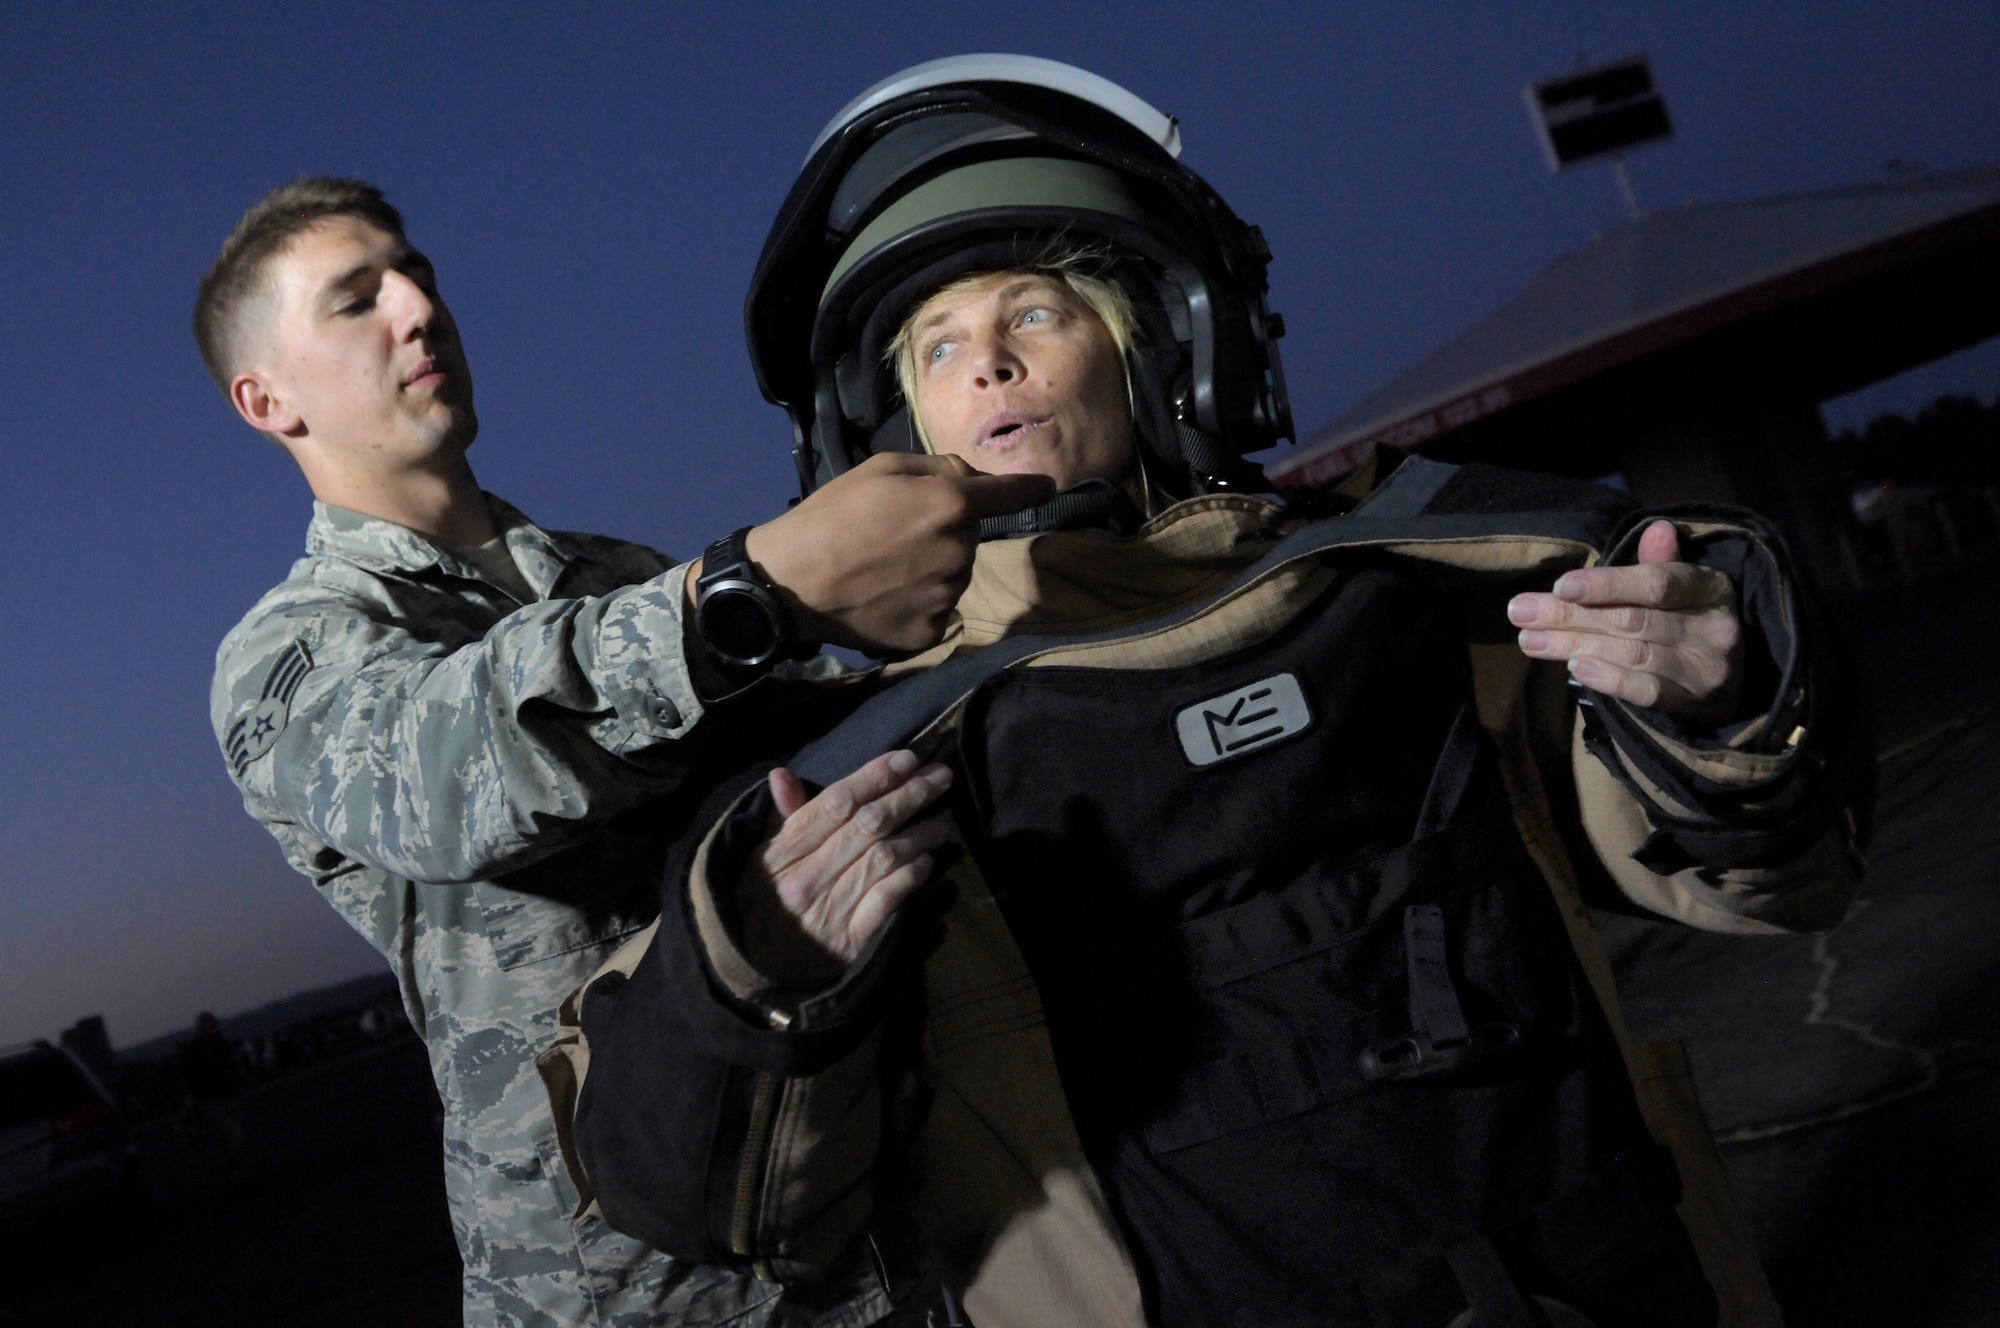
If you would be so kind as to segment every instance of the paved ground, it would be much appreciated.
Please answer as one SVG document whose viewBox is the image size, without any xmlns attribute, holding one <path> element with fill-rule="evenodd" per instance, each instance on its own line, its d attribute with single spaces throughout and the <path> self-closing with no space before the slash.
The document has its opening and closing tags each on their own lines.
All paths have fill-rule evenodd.
<svg viewBox="0 0 2000 1328">
<path fill-rule="evenodd" d="M 1643 1037 L 1688 1036 L 1700 1085 L 1771 1277 L 1793 1328 L 1956 1328 L 2000 1324 L 2000 1003 L 2000 578 L 1989 569 L 1851 607 L 1846 624 L 1876 700 L 1880 766 L 1876 839 L 1869 877 L 1847 922 L 1828 937 L 1718 938 L 1664 925 L 1609 921 L 1631 1021 Z"/>
<path fill-rule="evenodd" d="M 166 1122 L 149 1124 L 141 1136 L 159 1203 L 150 1220 L 110 1211 L 6 1252 L 0 1263 L 0 1328 L 442 1328 L 459 1323 L 459 1263 L 444 1205 L 437 1101 L 420 1044 L 409 1038 L 261 1087 L 239 1103 L 247 1144 L 242 1181 L 226 1187 L 208 1155 L 188 1145 Z"/>
</svg>

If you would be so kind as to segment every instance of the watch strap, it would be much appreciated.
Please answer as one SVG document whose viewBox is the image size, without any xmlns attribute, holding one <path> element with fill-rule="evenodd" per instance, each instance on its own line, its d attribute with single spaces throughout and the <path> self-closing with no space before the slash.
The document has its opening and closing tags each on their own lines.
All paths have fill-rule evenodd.
<svg viewBox="0 0 2000 1328">
<path fill-rule="evenodd" d="M 702 554 L 703 570 L 696 583 L 697 600 L 708 587 L 725 579 L 740 579 L 752 581 L 771 589 L 751 564 L 747 550 L 747 536 L 751 528 L 746 526 L 716 540 Z"/>
</svg>

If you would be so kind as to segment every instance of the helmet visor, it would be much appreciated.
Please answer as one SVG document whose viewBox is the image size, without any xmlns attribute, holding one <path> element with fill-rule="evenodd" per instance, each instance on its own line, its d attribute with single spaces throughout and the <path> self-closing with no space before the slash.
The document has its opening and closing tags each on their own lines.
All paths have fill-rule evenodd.
<svg viewBox="0 0 2000 1328">
<path fill-rule="evenodd" d="M 1043 157 L 1013 157 L 974 163 L 950 170 L 912 189 L 870 221 L 840 255 L 821 293 L 822 304 L 841 278 L 864 258 L 901 236 L 941 220 L 988 209 L 1048 208 L 1083 213 L 1100 213 L 1143 225 L 1151 220 L 1120 175 L 1104 167 L 1071 159 Z"/>
</svg>

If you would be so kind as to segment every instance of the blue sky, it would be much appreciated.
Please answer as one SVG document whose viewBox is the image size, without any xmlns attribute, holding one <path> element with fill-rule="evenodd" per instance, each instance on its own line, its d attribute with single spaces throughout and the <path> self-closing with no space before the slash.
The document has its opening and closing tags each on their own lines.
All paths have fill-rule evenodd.
<svg viewBox="0 0 2000 1328">
<path fill-rule="evenodd" d="M 1649 52 L 1680 128 L 1677 140 L 1632 159 L 1634 184 L 1655 205 L 1786 192 L 1878 178 L 1890 157 L 1940 170 L 2000 161 L 2000 6 L 1986 3 L 1765 5 L 1012 5 L 981 13 L 939 4 L 9 6 L 0 49 L 0 546 L 8 566 L 0 673 L 0 1043 L 45 1034 L 101 1010 L 120 1044 L 380 965 L 242 814 L 206 725 L 205 700 L 215 641 L 299 553 L 309 498 L 287 459 L 236 422 L 202 373 L 186 327 L 193 286 L 236 217 L 268 187 L 300 173 L 356 174 L 381 182 L 435 262 L 473 358 L 483 432 L 473 455 L 483 481 L 549 525 L 611 532 L 689 555 L 718 533 L 775 512 L 791 492 L 785 420 L 757 396 L 742 347 L 741 294 L 772 214 L 819 125 L 864 85 L 915 61 L 971 50 L 1015 50 L 1067 60 L 1109 76 L 1183 120 L 1185 157 L 1270 236 L 1295 410 L 1307 432 L 1504 300 L 1541 266 L 1622 217 L 1614 184 L 1601 169 L 1549 177 L 1525 122 L 1520 87 L 1586 58 Z M 1991 345 L 1842 411 L 2000 387 L 2000 351 Z"/>
</svg>

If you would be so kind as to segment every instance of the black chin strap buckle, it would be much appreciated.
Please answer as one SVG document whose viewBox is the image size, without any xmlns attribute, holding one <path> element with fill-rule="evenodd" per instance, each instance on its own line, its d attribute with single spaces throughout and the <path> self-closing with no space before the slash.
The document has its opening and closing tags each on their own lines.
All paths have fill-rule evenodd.
<svg viewBox="0 0 2000 1328">
<path fill-rule="evenodd" d="M 1520 1048 L 1524 1033 L 1517 1023 L 1498 1021 L 1469 1025 L 1450 976 L 1442 909 L 1434 905 L 1411 905 L 1404 912 L 1412 1033 L 1376 1047 L 1365 1048 L 1358 1057 L 1358 1072 L 1373 1083 L 1435 1079 L 1470 1073 Z"/>
</svg>

